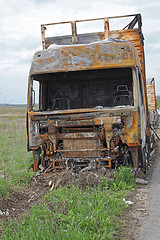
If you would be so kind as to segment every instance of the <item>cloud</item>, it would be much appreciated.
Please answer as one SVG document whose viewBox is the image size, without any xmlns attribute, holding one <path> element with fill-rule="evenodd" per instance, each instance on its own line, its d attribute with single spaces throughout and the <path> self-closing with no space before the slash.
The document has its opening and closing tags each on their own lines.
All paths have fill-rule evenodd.
<svg viewBox="0 0 160 240">
<path fill-rule="evenodd" d="M 139 2 L 141 9 L 151 9 L 156 8 L 160 6 L 160 4 L 159 0 L 154 0 L 154 3 L 153 1 L 151 2 L 152 1 L 140 0 Z"/>
<path fill-rule="evenodd" d="M 151 49 L 152 50 L 158 51 L 156 50 L 160 49 L 160 41 L 155 43 L 150 43 L 149 46 Z"/>
<path fill-rule="evenodd" d="M 151 34 L 155 32 L 159 32 L 160 30 L 160 19 L 145 19 L 144 17 L 145 23 L 145 25 L 143 25 L 143 28 L 145 32 Z"/>
</svg>

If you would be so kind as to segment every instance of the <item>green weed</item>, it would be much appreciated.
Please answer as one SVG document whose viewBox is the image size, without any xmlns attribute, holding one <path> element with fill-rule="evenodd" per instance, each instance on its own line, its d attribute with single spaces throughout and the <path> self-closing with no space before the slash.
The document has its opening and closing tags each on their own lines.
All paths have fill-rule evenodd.
<svg viewBox="0 0 160 240">
<path fill-rule="evenodd" d="M 4 197 L 2 198 L 4 199 L 8 199 L 9 195 L 9 191 L 10 191 L 12 185 L 10 180 L 6 179 L 8 178 L 6 177 L 2 175 L 1 174 L 0 181 L 0 196 Z"/>
<path fill-rule="evenodd" d="M 131 174 L 131 168 L 129 167 L 125 167 L 121 166 L 118 168 L 118 172 L 115 173 L 115 177 L 114 181 L 116 185 L 117 188 L 120 189 L 130 189 L 132 190 L 135 184 L 135 181 Z"/>
<path fill-rule="evenodd" d="M 114 177 L 110 180 L 106 179 L 103 179 L 100 184 L 102 190 L 106 189 L 106 187 L 109 191 L 109 189 L 118 191 L 119 190 L 134 190 L 135 182 L 135 181 L 131 174 L 131 168 L 129 167 L 120 166 L 118 169 L 118 171 L 114 173 Z"/>
</svg>

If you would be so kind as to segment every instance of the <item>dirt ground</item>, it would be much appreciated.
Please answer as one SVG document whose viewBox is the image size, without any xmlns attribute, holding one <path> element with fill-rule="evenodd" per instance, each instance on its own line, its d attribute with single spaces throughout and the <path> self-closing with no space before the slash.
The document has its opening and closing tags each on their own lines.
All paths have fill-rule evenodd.
<svg viewBox="0 0 160 240">
<path fill-rule="evenodd" d="M 8 200 L 4 200 L 0 199 L 0 209 L 2 214 L 0 214 L 0 222 L 7 218 L 7 220 L 17 219 L 23 216 L 27 213 L 34 203 L 40 200 L 42 196 L 49 192 L 52 186 L 57 189 L 60 185 L 62 186 L 74 183 L 78 184 L 82 189 L 87 185 L 92 187 L 98 184 L 102 178 L 106 178 L 110 179 L 114 174 L 114 170 L 107 170 L 102 168 L 97 171 L 89 172 L 84 172 L 77 174 L 72 173 L 68 170 L 61 171 L 56 173 L 36 175 L 33 178 L 30 182 L 29 186 L 23 186 L 17 191 L 11 192 Z M 148 185 L 137 185 L 135 190 L 130 195 L 126 200 L 130 200 L 134 203 L 127 209 L 123 215 L 119 220 L 120 228 L 121 230 L 117 232 L 116 239 L 123 239 L 127 240 L 132 239 L 138 239 L 143 224 L 148 214 L 148 206 L 149 202 L 148 195 L 150 181 L 154 165 L 155 155 L 150 162 L 150 167 L 148 172 L 146 175 L 142 174 L 141 178 L 148 180 Z"/>
<path fill-rule="evenodd" d="M 129 200 L 133 202 L 133 204 L 129 206 L 129 208 L 125 210 L 125 211 L 119 222 L 120 226 L 120 230 L 117 232 L 116 237 L 117 240 L 121 239 L 126 240 L 138 240 L 140 235 L 141 230 L 146 219 L 148 215 L 149 198 L 148 195 L 149 187 L 147 186 L 137 186 L 135 191 L 132 192 L 130 196 L 128 196 L 127 200 Z"/>
</svg>

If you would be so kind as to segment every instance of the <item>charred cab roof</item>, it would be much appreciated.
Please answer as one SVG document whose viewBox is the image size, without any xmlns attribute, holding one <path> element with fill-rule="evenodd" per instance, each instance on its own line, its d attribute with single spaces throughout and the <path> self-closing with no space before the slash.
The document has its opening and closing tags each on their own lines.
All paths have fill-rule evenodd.
<svg viewBox="0 0 160 240">
<path fill-rule="evenodd" d="M 109 39 L 102 40 L 97 42 L 86 44 L 62 45 L 51 44 L 49 48 L 36 52 L 33 58 L 32 64 L 31 66 L 30 75 L 48 73 L 85 70 L 100 69 L 115 67 L 121 67 L 140 66 L 139 58 L 133 44 L 127 41 L 109 38 Z"/>
</svg>

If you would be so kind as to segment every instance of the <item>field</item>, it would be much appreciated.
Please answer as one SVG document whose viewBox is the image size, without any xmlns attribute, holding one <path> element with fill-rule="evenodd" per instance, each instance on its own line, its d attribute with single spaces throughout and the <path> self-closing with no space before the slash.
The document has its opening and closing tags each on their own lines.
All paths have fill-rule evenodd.
<svg viewBox="0 0 160 240">
<path fill-rule="evenodd" d="M 8 198 L 9 191 L 12 189 L 16 189 L 19 185 L 23 184 L 27 184 L 29 179 L 32 177 L 32 172 L 27 171 L 27 169 L 31 164 L 32 160 L 31 155 L 27 152 L 26 143 L 26 128 L 25 124 L 26 106 L 0 106 L 0 149 L 1 147 L 0 156 L 0 195 L 4 198 Z"/>
<path fill-rule="evenodd" d="M 119 228 L 123 224 L 121 220 L 123 213 L 129 206 L 124 199 L 128 197 L 134 189 L 135 184 L 130 172 L 130 168 L 120 168 L 119 172 L 116 172 L 108 170 L 81 174 L 74 176 L 71 172 L 67 170 L 60 172 L 45 175 L 37 176 L 30 167 L 32 163 L 32 153 L 28 153 L 26 145 L 27 139 L 25 122 L 26 106 L 0 106 L 0 176 L 0 226 L 1 239 L 94 239 L 118 239 L 125 234 Z M 54 183 L 52 192 L 48 184 L 51 179 Z"/>
</svg>

